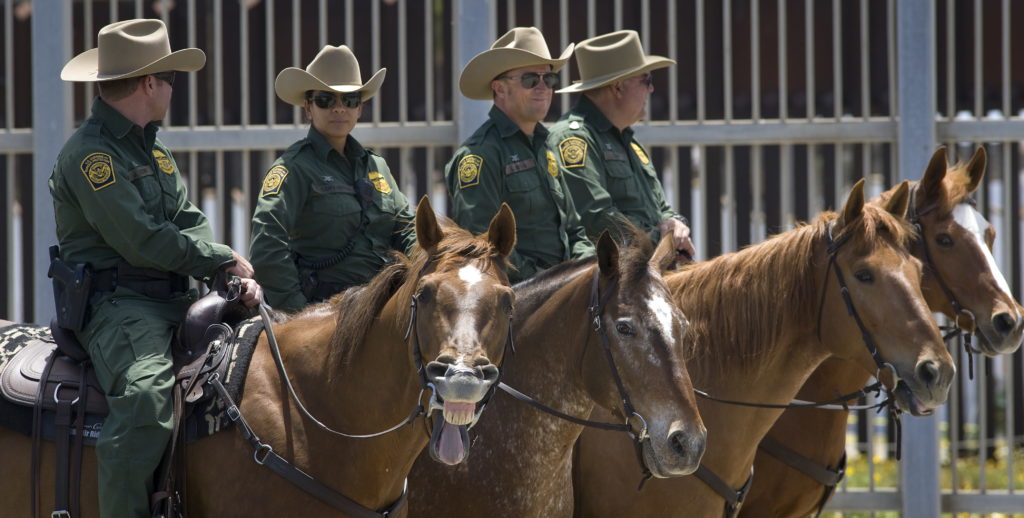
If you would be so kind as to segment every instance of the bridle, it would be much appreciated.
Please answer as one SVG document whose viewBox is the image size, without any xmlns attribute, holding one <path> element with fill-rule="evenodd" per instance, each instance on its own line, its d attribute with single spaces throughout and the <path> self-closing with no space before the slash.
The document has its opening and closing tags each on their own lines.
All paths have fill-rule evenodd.
<svg viewBox="0 0 1024 518">
<path fill-rule="evenodd" d="M 599 339 L 622 402 L 625 420 L 622 424 L 600 422 L 578 418 L 561 412 L 539 402 L 502 382 L 496 386 L 518 400 L 555 417 L 580 425 L 599 429 L 624 432 L 632 439 L 639 464 L 643 475 L 640 483 L 640 487 L 653 476 L 643 457 L 643 443 L 650 440 L 647 421 L 634 407 L 623 382 L 611 351 L 610 339 L 606 327 L 601 323 L 608 300 L 618 284 L 618 276 L 612 278 L 608 283 L 602 295 L 600 291 L 600 270 L 595 268 L 594 276 L 591 285 L 591 296 L 588 311 L 593 331 Z M 639 428 L 633 426 L 635 422 Z"/>
</svg>

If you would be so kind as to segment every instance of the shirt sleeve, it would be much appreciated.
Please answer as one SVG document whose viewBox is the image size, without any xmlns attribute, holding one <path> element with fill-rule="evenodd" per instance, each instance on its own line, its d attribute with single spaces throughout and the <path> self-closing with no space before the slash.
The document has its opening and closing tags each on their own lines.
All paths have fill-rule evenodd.
<svg viewBox="0 0 1024 518">
<path fill-rule="evenodd" d="M 310 187 L 299 169 L 279 163 L 271 168 L 265 177 L 252 219 L 250 252 L 256 280 L 262 285 L 267 302 L 277 309 L 292 312 L 302 309 L 308 302 L 301 291 L 297 266 L 292 257 L 289 242 L 290 230 L 306 202 Z"/>
</svg>

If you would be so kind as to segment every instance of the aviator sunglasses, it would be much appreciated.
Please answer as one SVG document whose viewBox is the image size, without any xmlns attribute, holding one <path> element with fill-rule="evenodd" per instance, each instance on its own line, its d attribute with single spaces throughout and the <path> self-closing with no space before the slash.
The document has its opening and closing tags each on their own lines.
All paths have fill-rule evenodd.
<svg viewBox="0 0 1024 518">
<path fill-rule="evenodd" d="M 307 101 L 311 101 L 318 107 L 322 109 L 332 109 L 336 104 L 339 96 L 344 107 L 352 109 L 357 108 L 362 103 L 361 92 L 353 92 L 337 95 L 330 92 L 319 91 L 314 93 L 307 93 Z"/>
<path fill-rule="evenodd" d="M 524 89 L 532 89 L 539 85 L 542 79 L 547 88 L 553 89 L 559 84 L 559 77 L 557 73 L 551 72 L 547 72 L 542 74 L 534 72 L 527 72 L 516 76 L 501 76 L 497 79 L 506 79 L 513 80 L 518 78 Z"/>
</svg>

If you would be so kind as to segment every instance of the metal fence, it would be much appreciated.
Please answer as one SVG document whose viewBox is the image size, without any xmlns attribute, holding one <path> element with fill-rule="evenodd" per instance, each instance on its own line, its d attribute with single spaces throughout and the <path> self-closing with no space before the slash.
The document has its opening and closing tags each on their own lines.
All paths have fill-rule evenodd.
<svg viewBox="0 0 1024 518">
<path fill-rule="evenodd" d="M 511 26 L 533 25 L 542 29 L 555 52 L 574 41 L 620 28 L 638 29 L 648 52 L 676 58 L 678 66 L 656 72 L 649 121 L 636 127 L 638 138 L 650 147 L 672 204 L 693 220 L 700 259 L 759 241 L 840 203 L 855 180 L 867 177 L 871 196 L 903 178 L 918 179 L 936 143 L 947 143 L 955 158 L 968 157 L 976 144 L 988 147 L 990 162 L 979 205 L 998 229 L 996 257 L 1015 293 L 1021 293 L 1022 194 L 1024 123 L 1024 33 L 1009 30 L 1024 24 L 1024 3 L 1005 0 L 363 0 L 76 0 L 0 0 L 0 100 L 0 175 L 3 179 L 0 318 L 42 322 L 52 313 L 45 275 L 45 248 L 53 241 L 52 212 L 45 182 L 60 145 L 87 113 L 94 91 L 90 85 L 65 86 L 56 78 L 69 57 L 94 46 L 97 29 L 120 18 L 157 17 L 168 23 L 174 49 L 192 45 L 208 52 L 208 66 L 180 81 L 160 137 L 173 150 L 194 198 L 214 222 L 217 238 L 244 253 L 248 247 L 249 218 L 262 175 L 279 152 L 304 135 L 307 127 L 298 110 L 276 99 L 272 84 L 280 68 L 306 65 L 323 45 L 346 43 L 354 49 L 366 77 L 380 67 L 388 67 L 387 79 L 353 134 L 385 156 L 409 199 L 428 193 L 436 209 L 446 211 L 442 169 L 453 148 L 484 120 L 489 103 L 462 99 L 455 87 L 461 66 Z M 904 420 L 906 441 L 900 488 L 869 487 L 843 488 L 830 507 L 839 510 L 901 510 L 904 516 L 935 516 L 942 512 L 1024 512 L 1024 480 L 1019 479 L 1024 433 L 1021 380 L 1024 363 L 1020 354 L 979 363 L 977 380 L 959 382 L 943 417 Z M 889 430 L 856 416 L 850 451 L 874 459 L 893 449 Z M 967 455 L 979 460 L 980 472 L 969 477 L 953 467 L 953 489 L 939 493 L 939 461 L 952 462 Z M 574 98 L 557 96 L 548 121 L 569 108 Z M 574 63 L 561 72 L 564 84 L 578 76 Z"/>
</svg>

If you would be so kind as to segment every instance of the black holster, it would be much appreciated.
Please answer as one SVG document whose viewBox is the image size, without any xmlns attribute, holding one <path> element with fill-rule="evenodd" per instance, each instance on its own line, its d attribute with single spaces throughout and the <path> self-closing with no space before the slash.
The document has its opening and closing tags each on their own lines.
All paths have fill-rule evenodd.
<svg viewBox="0 0 1024 518">
<path fill-rule="evenodd" d="M 92 292 L 92 270 L 88 264 L 67 264 L 59 257 L 59 247 L 55 245 L 49 248 L 51 261 L 47 276 L 52 278 L 58 326 L 73 331 L 81 331 L 87 323 L 90 297 Z"/>
</svg>

